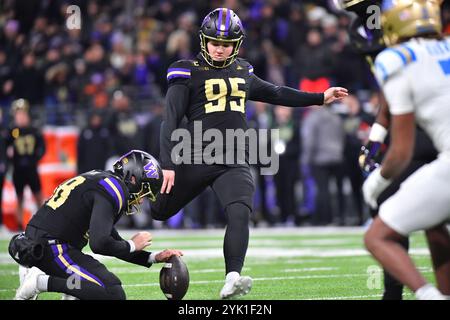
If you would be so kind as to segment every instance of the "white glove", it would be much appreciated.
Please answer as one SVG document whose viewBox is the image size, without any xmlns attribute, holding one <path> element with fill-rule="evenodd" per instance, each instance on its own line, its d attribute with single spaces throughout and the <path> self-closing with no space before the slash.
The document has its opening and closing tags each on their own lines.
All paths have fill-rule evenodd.
<svg viewBox="0 0 450 320">
<path fill-rule="evenodd" d="M 369 206 L 373 209 L 377 209 L 377 199 L 382 192 L 391 184 L 392 180 L 384 178 L 381 174 L 381 166 L 372 172 L 365 181 L 362 188 L 363 190 L 364 199 Z"/>
</svg>

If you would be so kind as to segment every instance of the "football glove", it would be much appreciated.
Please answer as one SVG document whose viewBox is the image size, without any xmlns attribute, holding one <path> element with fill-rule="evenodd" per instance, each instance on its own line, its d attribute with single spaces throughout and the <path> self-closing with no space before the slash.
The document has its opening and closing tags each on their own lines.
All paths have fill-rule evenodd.
<svg viewBox="0 0 450 320">
<path fill-rule="evenodd" d="M 367 144 L 361 147 L 358 160 L 360 167 L 362 170 L 364 175 L 367 176 L 374 170 L 379 167 L 382 159 L 382 152 L 384 149 L 383 143 L 379 142 L 369 141 Z"/>
<path fill-rule="evenodd" d="M 381 167 L 376 168 L 368 177 L 365 181 L 362 188 L 364 200 L 372 209 L 376 209 L 378 205 L 377 203 L 377 199 L 382 192 L 391 184 L 392 180 L 384 178 L 381 174 Z"/>
</svg>

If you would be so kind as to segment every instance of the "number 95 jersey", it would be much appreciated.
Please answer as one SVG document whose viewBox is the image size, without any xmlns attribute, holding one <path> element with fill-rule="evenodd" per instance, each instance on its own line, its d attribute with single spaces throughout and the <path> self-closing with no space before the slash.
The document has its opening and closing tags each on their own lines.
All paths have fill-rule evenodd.
<svg viewBox="0 0 450 320">
<path fill-rule="evenodd" d="M 51 236 L 57 239 L 62 240 L 81 250 L 87 244 L 89 237 L 88 233 L 94 201 L 94 196 L 98 193 L 102 194 L 111 204 L 115 210 L 110 214 L 114 216 L 114 223 L 118 221 L 127 208 L 127 203 L 129 195 L 126 186 L 119 178 L 109 171 L 100 171 L 94 170 L 77 176 L 62 183 L 54 190 L 53 194 L 36 213 L 32 218 L 28 224 L 34 227 L 46 231 Z"/>
<path fill-rule="evenodd" d="M 226 68 L 214 68 L 208 65 L 200 55 L 194 60 L 181 60 L 174 63 L 168 68 L 167 77 L 169 87 L 178 84 L 186 85 L 189 89 L 189 96 L 188 101 L 183 101 L 185 105 L 184 113 L 187 117 L 190 124 L 194 121 L 201 121 L 203 130 L 214 128 L 221 130 L 242 128 L 247 130 L 247 125 L 245 115 L 245 103 L 249 96 L 250 78 L 253 73 L 253 68 L 249 63 L 242 59 L 236 59 L 236 61 Z"/>
</svg>

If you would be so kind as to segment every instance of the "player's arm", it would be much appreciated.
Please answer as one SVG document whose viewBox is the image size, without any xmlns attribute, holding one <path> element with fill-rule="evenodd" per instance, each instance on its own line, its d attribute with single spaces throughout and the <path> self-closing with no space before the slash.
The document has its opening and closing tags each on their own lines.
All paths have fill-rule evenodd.
<svg viewBox="0 0 450 320">
<path fill-rule="evenodd" d="M 141 251 L 145 246 L 145 242 L 149 243 L 151 239 L 139 239 L 135 242 L 132 240 L 127 241 L 122 239 L 118 234 L 119 233 L 113 231 L 114 227 L 114 218 L 112 213 L 116 211 L 112 204 L 104 196 L 97 192 L 94 196 L 94 203 L 92 211 L 89 232 L 90 237 L 89 242 L 91 248 L 94 253 L 100 254 L 108 256 L 113 256 L 125 261 L 148 267 L 151 265 L 150 260 L 150 252 Z"/>
<path fill-rule="evenodd" d="M 344 88 L 330 88 L 323 93 L 314 93 L 304 92 L 285 86 L 278 86 L 263 80 L 252 73 L 250 77 L 249 100 L 264 102 L 275 105 L 280 105 L 292 107 L 305 107 L 315 105 L 321 105 L 331 103 L 346 96 L 348 91 Z"/>
<path fill-rule="evenodd" d="M 364 173 L 368 174 L 378 167 L 381 159 L 381 148 L 384 142 L 387 135 L 390 122 L 390 114 L 388 104 L 382 92 L 380 92 L 380 108 L 374 123 L 371 128 L 368 140 L 368 142 L 363 146 L 361 148 L 358 160 L 360 166 Z"/>
<path fill-rule="evenodd" d="M 363 192 L 365 200 L 374 208 L 377 206 L 376 200 L 383 190 L 387 188 L 395 178 L 399 176 L 409 164 L 412 158 L 415 140 L 415 126 L 414 105 L 409 83 L 404 71 L 400 69 L 388 76 L 382 77 L 378 74 L 379 81 L 382 85 L 384 93 L 388 103 L 391 115 L 390 126 L 391 141 L 386 155 L 380 167 L 373 171 L 363 185 Z"/>
<path fill-rule="evenodd" d="M 178 128 L 182 119 L 185 115 L 189 104 L 189 84 L 191 71 L 189 61 L 179 61 L 174 63 L 169 67 L 167 72 L 168 88 L 166 96 L 166 106 L 163 113 L 163 121 L 161 125 L 160 144 L 160 159 L 164 178 L 160 193 L 169 193 L 175 182 L 175 164 L 172 162 L 171 155 L 175 142 L 171 141 L 171 136 L 174 130 Z"/>
<path fill-rule="evenodd" d="M 161 163 L 163 174 L 163 183 L 160 192 L 163 193 L 169 193 L 175 182 L 175 164 L 172 162 L 171 155 L 175 142 L 171 141 L 171 136 L 174 130 L 178 128 L 180 123 L 186 112 L 189 100 L 189 87 L 183 83 L 176 84 L 176 83 L 169 86 L 166 96 L 166 107 L 163 114 L 163 120 L 161 125 L 160 144 L 161 145 L 160 154 Z"/>
<path fill-rule="evenodd" d="M 408 76 L 408 66 L 406 61 L 399 61 L 398 55 L 392 53 L 393 50 L 387 50 L 378 56 L 375 64 L 377 80 L 381 84 L 386 102 L 389 110 L 384 112 L 384 118 L 391 116 L 384 123 L 390 126 L 391 141 L 386 155 L 383 161 L 382 166 L 381 175 L 386 179 L 393 179 L 400 175 L 408 165 L 412 158 L 415 140 L 415 123 L 413 94 L 411 90 L 410 79 Z M 392 55 L 396 59 L 392 61 Z"/>
<path fill-rule="evenodd" d="M 148 263 L 152 264 L 155 263 L 167 262 L 172 255 L 180 256 L 184 255 L 182 251 L 174 249 L 165 249 L 165 250 L 158 252 L 135 251 L 130 254 L 130 258 L 122 259 L 123 260 L 135 264 L 145 266 L 149 266 Z M 117 230 L 113 227 L 111 234 L 112 237 L 117 240 L 124 240 L 119 234 Z M 148 255 L 150 252 L 150 256 Z"/>
<path fill-rule="evenodd" d="M 387 179 L 393 179 L 399 176 L 406 168 L 409 164 L 412 158 L 415 139 L 414 140 L 416 127 L 415 122 L 415 116 L 413 112 L 404 114 L 394 115 L 391 118 L 391 127 L 390 131 L 391 137 L 391 141 L 386 155 L 382 163 L 381 175 Z"/>
<path fill-rule="evenodd" d="M 173 131 L 177 129 L 187 110 L 189 99 L 189 88 L 184 84 L 177 84 L 175 83 L 169 87 L 166 96 L 166 106 L 163 113 L 163 120 L 161 126 L 161 136 L 160 140 L 161 148 L 160 152 L 161 164 L 162 169 L 167 170 L 173 170 L 175 166 L 171 159 L 171 152 L 175 142 L 171 141 L 171 135 Z"/>
</svg>

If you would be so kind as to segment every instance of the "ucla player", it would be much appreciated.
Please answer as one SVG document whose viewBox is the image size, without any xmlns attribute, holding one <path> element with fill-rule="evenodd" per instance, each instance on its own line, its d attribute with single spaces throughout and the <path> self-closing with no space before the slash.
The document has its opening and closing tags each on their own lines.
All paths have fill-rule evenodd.
<svg viewBox="0 0 450 320">
<path fill-rule="evenodd" d="M 417 299 L 443 299 L 450 294 L 450 249 L 447 245 L 449 239 L 448 232 L 442 232 L 440 240 L 437 236 L 433 245 L 442 253 L 433 262 L 439 290 L 427 282 L 415 267 L 406 250 L 398 244 L 413 231 L 440 228 L 450 217 L 450 45 L 450 39 L 442 38 L 439 0 L 392 0 L 382 2 L 382 24 L 384 41 L 389 47 L 378 55 L 375 62 L 377 80 L 382 87 L 390 109 L 391 144 L 381 166 L 373 171 L 364 184 L 363 189 L 365 200 L 371 207 L 376 207 L 378 197 L 404 170 L 412 158 L 416 123 L 422 127 L 431 139 L 439 153 L 437 159 L 419 169 L 404 182 L 398 192 L 383 203 L 376 218 L 365 236 L 366 247 L 388 272 L 415 292 Z"/>
</svg>

